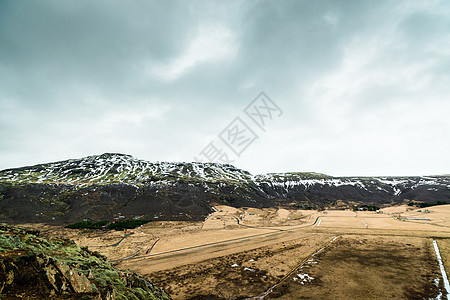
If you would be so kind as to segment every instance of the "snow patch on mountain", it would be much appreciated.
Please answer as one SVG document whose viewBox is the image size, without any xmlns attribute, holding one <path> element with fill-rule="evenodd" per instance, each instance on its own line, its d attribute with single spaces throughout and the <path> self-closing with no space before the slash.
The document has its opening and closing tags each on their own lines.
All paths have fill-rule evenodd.
<svg viewBox="0 0 450 300">
<path fill-rule="evenodd" d="M 268 186 L 282 195 L 286 195 L 295 188 L 308 189 L 318 186 L 323 187 L 352 187 L 372 193 L 386 193 L 394 196 L 398 196 L 408 190 L 412 190 L 425 185 L 430 190 L 440 188 L 448 189 L 450 185 L 450 176 L 394 177 L 334 177 L 317 173 L 303 173 L 299 172 L 283 173 L 272 173 L 253 176 L 248 172 L 227 164 L 193 162 L 189 163 L 173 162 L 150 162 L 134 158 L 130 155 L 114 153 L 106 153 L 87 157 L 26 167 L 0 171 L 0 181 L 17 184 L 28 183 L 65 184 L 76 185 L 81 187 L 96 184 L 124 183 L 138 186 L 144 184 L 159 187 L 172 186 L 182 182 L 191 186 L 201 186 L 205 192 L 214 193 L 214 187 L 223 188 L 227 186 L 234 186 L 234 190 L 243 185 L 250 186 L 259 193 L 264 193 L 264 188 Z"/>
<path fill-rule="evenodd" d="M 101 184 L 113 182 L 140 183 L 148 183 L 165 180 L 169 182 L 181 180 L 188 180 L 202 182 L 209 182 L 232 181 L 238 182 L 242 181 L 247 182 L 251 180 L 251 176 L 248 172 L 238 169 L 230 165 L 226 165 L 211 163 L 198 163 L 158 162 L 152 163 L 147 161 L 136 159 L 129 155 L 110 153 L 100 155 L 90 156 L 80 159 L 74 159 L 42 165 L 38 165 L 29 167 L 5 170 L 0 172 L 0 181 L 7 181 L 19 183 L 52 183 L 89 184 Z"/>
</svg>

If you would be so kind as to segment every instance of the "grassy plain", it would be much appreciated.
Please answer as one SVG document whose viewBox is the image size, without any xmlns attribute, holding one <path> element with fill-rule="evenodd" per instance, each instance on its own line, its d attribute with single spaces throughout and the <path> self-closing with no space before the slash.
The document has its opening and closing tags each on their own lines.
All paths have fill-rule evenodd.
<svg viewBox="0 0 450 300">
<path fill-rule="evenodd" d="M 120 268 L 130 269 L 148 277 L 168 291 L 174 299 L 204 299 L 245 298 L 261 296 L 268 298 L 277 297 L 281 299 L 417 299 L 436 297 L 444 288 L 432 244 L 434 238 L 438 243 L 446 270 L 450 272 L 450 204 L 420 209 L 402 206 L 383 209 L 379 212 L 330 210 L 322 212 L 307 210 L 236 208 L 221 206 L 203 222 L 153 222 L 134 229 L 134 234 L 126 238 L 115 247 L 111 246 L 122 239 L 124 232 L 91 230 L 73 230 L 47 226 L 39 228 L 51 236 L 64 236 L 105 255 Z"/>
</svg>

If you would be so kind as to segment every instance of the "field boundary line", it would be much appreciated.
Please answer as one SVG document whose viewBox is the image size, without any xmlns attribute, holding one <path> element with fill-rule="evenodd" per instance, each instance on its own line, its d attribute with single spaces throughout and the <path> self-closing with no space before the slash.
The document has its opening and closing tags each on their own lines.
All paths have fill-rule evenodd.
<svg viewBox="0 0 450 300">
<path fill-rule="evenodd" d="M 289 231 L 287 230 L 274 228 L 268 227 L 259 227 L 243 224 L 241 224 L 239 218 L 235 217 L 234 217 L 236 220 L 238 225 L 244 227 L 255 229 L 273 230 L 276 231 Z"/>
<path fill-rule="evenodd" d="M 113 244 L 109 245 L 92 245 L 88 247 L 116 247 L 125 239 L 129 236 L 133 234 L 131 233 L 127 233 L 129 234 L 126 234 L 117 242 Z"/>
<path fill-rule="evenodd" d="M 120 259 L 113 260 L 109 260 L 109 262 L 114 262 L 118 261 L 127 260 L 136 256 L 137 255 L 141 252 L 143 248 L 140 248 L 138 251 L 124 258 Z"/>
<path fill-rule="evenodd" d="M 149 254 L 152 250 L 156 244 L 160 239 L 159 237 L 146 252 L 145 254 Z"/>
<path fill-rule="evenodd" d="M 244 300 L 262 300 L 274 291 L 274 289 L 287 279 L 294 273 L 299 269 L 308 261 L 321 252 L 327 247 L 335 241 L 339 236 L 334 236 L 331 240 L 319 249 L 317 250 L 306 258 L 298 265 L 287 274 L 277 283 L 271 287 L 266 291 L 258 296 L 247 298 Z"/>
<path fill-rule="evenodd" d="M 362 217 L 361 219 L 364 224 L 366 229 L 368 228 L 368 226 L 364 219 Z"/>
</svg>

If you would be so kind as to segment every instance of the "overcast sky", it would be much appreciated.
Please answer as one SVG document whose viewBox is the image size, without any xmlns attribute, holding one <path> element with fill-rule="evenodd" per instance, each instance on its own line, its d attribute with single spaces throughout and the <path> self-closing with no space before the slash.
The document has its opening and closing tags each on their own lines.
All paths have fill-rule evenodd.
<svg viewBox="0 0 450 300">
<path fill-rule="evenodd" d="M 312 171 L 335 175 L 425 175 L 450 174 L 450 1 L 445 1 L 204 1 L 46 1 L 0 0 L 0 169 L 16 167 L 110 152 L 126 153 L 150 161 L 194 161 L 210 143 L 227 155 L 234 165 L 255 174 L 269 172 Z M 219 137 L 237 117 L 256 136 L 238 156 Z M 263 91 L 281 111 L 267 111 L 263 131 L 243 110 Z"/>
</svg>

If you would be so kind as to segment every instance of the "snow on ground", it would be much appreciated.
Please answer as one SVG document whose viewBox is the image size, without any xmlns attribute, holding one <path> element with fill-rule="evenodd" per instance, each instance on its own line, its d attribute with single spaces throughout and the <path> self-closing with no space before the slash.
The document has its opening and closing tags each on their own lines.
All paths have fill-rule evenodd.
<svg viewBox="0 0 450 300">
<path fill-rule="evenodd" d="M 436 241 L 434 240 L 433 239 L 433 244 L 434 248 L 439 264 L 440 269 L 444 283 L 444 286 L 447 291 L 447 299 L 450 300 L 450 286 L 446 272 L 443 264 L 442 259 L 440 255 L 439 248 Z"/>
<path fill-rule="evenodd" d="M 303 284 L 311 282 L 314 278 L 312 277 L 308 274 L 297 274 L 297 276 L 292 279 L 295 281 L 300 280 L 300 283 Z"/>
</svg>

